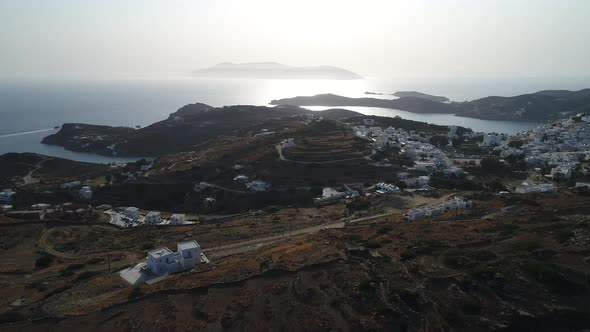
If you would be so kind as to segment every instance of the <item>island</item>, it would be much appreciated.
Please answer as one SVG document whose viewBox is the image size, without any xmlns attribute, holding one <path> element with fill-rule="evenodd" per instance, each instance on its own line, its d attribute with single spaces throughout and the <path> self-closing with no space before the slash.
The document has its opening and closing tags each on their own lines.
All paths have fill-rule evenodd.
<svg viewBox="0 0 590 332">
<path fill-rule="evenodd" d="M 200 69 L 192 72 L 192 75 L 196 77 L 215 78 L 242 78 L 265 79 L 317 79 L 340 80 L 351 80 L 362 79 L 362 76 L 348 70 L 332 66 L 313 66 L 301 67 L 291 66 L 273 62 L 234 63 L 225 62 L 216 65 L 212 67 Z"/>
</svg>

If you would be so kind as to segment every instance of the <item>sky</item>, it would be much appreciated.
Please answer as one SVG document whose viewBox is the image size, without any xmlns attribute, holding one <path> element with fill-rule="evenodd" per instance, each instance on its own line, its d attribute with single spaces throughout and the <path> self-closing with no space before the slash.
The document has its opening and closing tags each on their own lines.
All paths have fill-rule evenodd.
<svg viewBox="0 0 590 332">
<path fill-rule="evenodd" d="M 433 78 L 590 77 L 590 0 L 412 0 L 364 1 L 298 0 L 294 1 L 264 0 L 0 0 L 0 78 L 99 78 L 138 76 L 183 75 L 193 70 L 224 62 L 247 62 L 274 61 L 295 66 L 330 65 L 342 67 L 365 76 L 385 79 L 394 77 Z"/>
</svg>

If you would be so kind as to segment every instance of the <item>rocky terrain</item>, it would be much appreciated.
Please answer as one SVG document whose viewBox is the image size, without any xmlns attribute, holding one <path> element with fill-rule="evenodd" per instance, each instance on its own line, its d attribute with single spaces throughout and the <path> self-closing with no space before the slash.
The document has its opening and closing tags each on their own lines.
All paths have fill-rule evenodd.
<svg viewBox="0 0 590 332">
<path fill-rule="evenodd" d="M 458 217 L 458 222 L 445 222 L 453 215 L 442 215 L 438 219 L 405 223 L 397 215 L 347 223 L 343 228 L 322 230 L 269 241 L 264 235 L 280 211 L 262 215 L 254 237 L 259 239 L 257 246 L 239 246 L 240 240 L 231 234 L 244 234 L 244 229 L 232 227 L 244 222 L 239 218 L 222 222 L 221 247 L 217 242 L 218 228 L 211 224 L 163 228 L 119 229 L 95 225 L 70 226 L 65 223 L 13 226 L 0 236 L 1 251 L 13 253 L 10 263 L 2 267 L 3 307 L 0 315 L 1 329 L 7 331 L 79 330 L 90 327 L 98 331 L 168 330 L 311 330 L 430 331 L 434 330 L 557 331 L 579 331 L 589 327 L 590 273 L 590 230 L 586 198 L 570 194 L 519 195 L 509 198 L 500 198 L 489 195 L 462 193 L 475 200 L 476 209 Z M 176 242 L 196 235 L 212 261 L 210 265 L 173 276 L 156 284 L 132 287 L 108 269 L 106 257 L 109 252 L 113 270 L 142 258 L 144 245 L 172 245 Z M 384 206 L 399 203 L 380 201 Z M 519 209 L 501 209 L 517 205 Z"/>
</svg>

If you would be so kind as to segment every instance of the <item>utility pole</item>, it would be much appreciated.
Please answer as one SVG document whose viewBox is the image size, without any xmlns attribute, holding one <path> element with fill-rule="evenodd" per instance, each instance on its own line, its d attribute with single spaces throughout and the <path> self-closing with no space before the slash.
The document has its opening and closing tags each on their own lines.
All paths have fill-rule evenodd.
<svg viewBox="0 0 590 332">
<path fill-rule="evenodd" d="M 221 228 L 221 224 L 218 223 L 217 225 L 218 235 L 218 247 L 222 246 L 221 245 L 221 234 L 220 230 Z"/>
</svg>

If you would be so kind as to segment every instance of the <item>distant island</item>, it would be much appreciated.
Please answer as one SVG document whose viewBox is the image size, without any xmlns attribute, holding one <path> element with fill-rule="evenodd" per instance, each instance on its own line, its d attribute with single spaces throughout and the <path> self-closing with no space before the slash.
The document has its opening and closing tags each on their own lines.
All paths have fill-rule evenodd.
<svg viewBox="0 0 590 332">
<path fill-rule="evenodd" d="M 332 66 L 318 66 L 298 67 L 272 62 L 234 63 L 225 62 L 216 65 L 212 67 L 200 69 L 192 72 L 192 75 L 198 77 L 221 78 L 245 78 L 268 79 L 319 79 L 342 80 L 349 80 L 362 79 L 362 76 L 348 70 Z"/>
<path fill-rule="evenodd" d="M 312 96 L 301 96 L 270 101 L 272 105 L 315 106 L 343 107 L 350 106 L 376 107 L 396 109 L 416 113 L 447 113 L 459 116 L 492 120 L 543 122 L 557 119 L 583 112 L 590 112 L 590 88 L 577 91 L 559 90 L 547 90 L 534 93 L 508 97 L 491 96 L 466 102 L 449 102 L 446 97 L 434 96 L 412 91 L 395 93 L 400 98 L 391 100 L 365 97 L 361 98 L 352 98 L 331 94 L 323 94 Z"/>
</svg>

